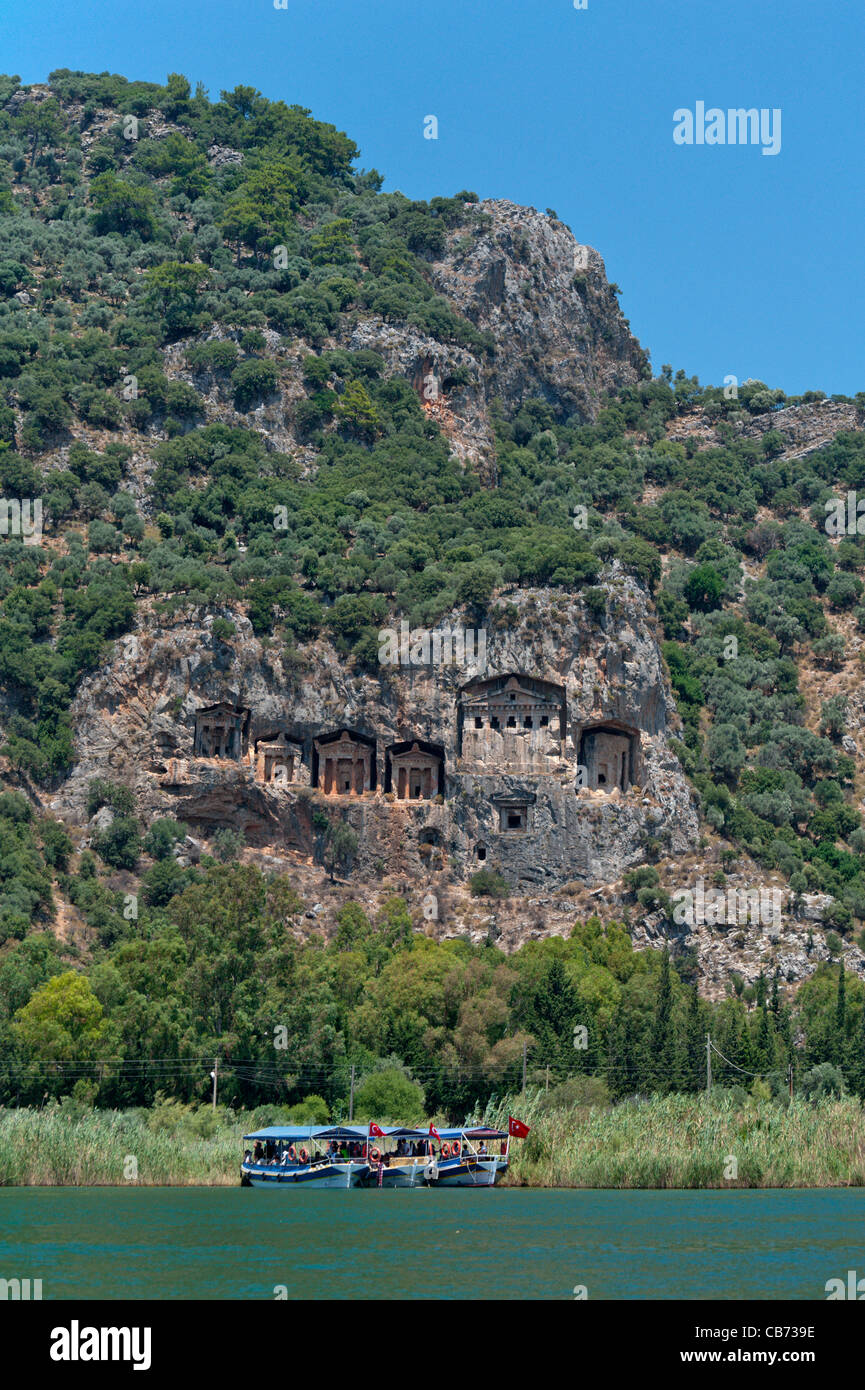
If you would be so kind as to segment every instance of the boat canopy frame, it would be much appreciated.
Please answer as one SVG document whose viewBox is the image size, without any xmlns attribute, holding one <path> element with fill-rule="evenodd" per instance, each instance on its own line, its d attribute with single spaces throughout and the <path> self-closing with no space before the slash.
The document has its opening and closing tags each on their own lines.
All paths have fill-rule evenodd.
<svg viewBox="0 0 865 1390">
<path fill-rule="evenodd" d="M 309 1142 L 314 1140 L 343 1139 L 353 1141 L 379 1137 L 370 1134 L 368 1125 L 360 1126 L 304 1126 L 271 1126 L 242 1136 L 244 1140 L 256 1140 L 278 1142 Z M 403 1126 L 380 1126 L 385 1138 L 427 1138 L 431 1137 L 426 1129 Z"/>
</svg>

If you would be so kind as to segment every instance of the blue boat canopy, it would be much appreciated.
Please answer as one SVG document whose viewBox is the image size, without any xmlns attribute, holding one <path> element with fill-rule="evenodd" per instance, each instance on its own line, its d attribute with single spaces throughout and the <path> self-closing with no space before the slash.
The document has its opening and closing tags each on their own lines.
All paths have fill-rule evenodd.
<svg viewBox="0 0 865 1390">
<path fill-rule="evenodd" d="M 243 1136 L 243 1140 L 264 1140 L 297 1142 L 308 1141 L 313 1138 L 321 1126 L 296 1126 L 272 1126 Z"/>
<path fill-rule="evenodd" d="M 508 1132 L 484 1126 L 443 1129 L 438 1131 L 441 1139 L 449 1141 L 464 1138 L 474 1140 L 494 1140 L 508 1138 Z"/>
<path fill-rule="evenodd" d="M 369 1137 L 369 1126 L 345 1126 L 295 1125 L 291 1126 L 272 1126 L 242 1136 L 244 1140 L 278 1141 L 292 1143 L 334 1139 L 350 1141 L 365 1140 Z M 507 1132 L 484 1126 L 443 1129 L 438 1131 L 441 1139 L 449 1141 L 463 1138 L 489 1140 L 504 1139 L 508 1137 Z M 381 1126 L 386 1138 L 405 1138 L 422 1139 L 430 1137 L 426 1129 L 398 1126 Z"/>
<path fill-rule="evenodd" d="M 348 1141 L 365 1140 L 369 1137 L 369 1126 L 347 1126 L 343 1125 L 327 1126 L 314 1125 L 310 1126 L 272 1126 L 244 1135 L 243 1140 L 295 1142 L 309 1141 L 313 1139 L 326 1140 L 335 1139 Z M 381 1126 L 386 1137 L 402 1137 L 423 1138 L 427 1137 L 427 1130 L 405 1127 Z"/>
</svg>

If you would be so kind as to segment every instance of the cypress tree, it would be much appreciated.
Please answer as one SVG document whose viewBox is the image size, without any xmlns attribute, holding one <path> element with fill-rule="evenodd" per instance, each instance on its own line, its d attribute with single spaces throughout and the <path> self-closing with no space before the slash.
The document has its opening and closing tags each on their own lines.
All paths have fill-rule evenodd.
<svg viewBox="0 0 865 1390">
<path fill-rule="evenodd" d="M 849 1082 L 852 1090 L 861 1098 L 865 1098 L 865 1000 L 862 1005 L 859 1028 L 851 1046 L 849 1073 Z"/>
<path fill-rule="evenodd" d="M 766 1072 L 772 1069 L 774 1062 L 773 1032 L 770 1020 L 769 1010 L 764 1002 L 760 1010 L 760 1017 L 757 1036 L 756 1051 L 756 1066 L 762 1072 Z"/>
<path fill-rule="evenodd" d="M 846 1060 L 847 1009 L 846 1000 L 846 983 L 843 959 L 839 963 L 839 971 L 835 1018 L 835 1034 L 832 1047 L 833 1059 L 838 1066 L 844 1067 Z"/>
<path fill-rule="evenodd" d="M 666 946 L 663 952 L 652 1036 L 652 1055 L 655 1089 L 662 1093 L 669 1091 L 675 1085 L 675 1040 L 672 1013 L 672 982 L 669 951 Z"/>
<path fill-rule="evenodd" d="M 704 1084 L 705 1066 L 705 1038 L 704 1013 L 696 986 L 692 986 L 688 1012 L 686 1050 L 687 1060 L 687 1075 L 683 1088 L 692 1091 L 700 1090 Z"/>
<path fill-rule="evenodd" d="M 776 967 L 773 978 L 770 1008 L 776 1025 L 776 1027 L 779 1021 L 780 1011 L 779 981 L 779 969 Z"/>
</svg>

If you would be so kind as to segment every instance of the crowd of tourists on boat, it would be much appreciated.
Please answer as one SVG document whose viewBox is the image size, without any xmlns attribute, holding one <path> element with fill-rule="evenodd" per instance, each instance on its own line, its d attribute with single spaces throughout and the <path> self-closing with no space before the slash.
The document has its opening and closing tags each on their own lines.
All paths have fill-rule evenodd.
<svg viewBox="0 0 865 1390">
<path fill-rule="evenodd" d="M 454 1186 L 493 1186 L 507 1169 L 510 1139 L 528 1134 L 528 1128 L 511 1117 L 507 1131 L 480 1125 L 439 1131 L 431 1124 L 428 1130 L 403 1126 L 317 1126 L 271 1127 L 243 1137 L 253 1147 L 245 1149 L 241 1170 L 241 1182 L 247 1186 L 384 1187 Z"/>
<path fill-rule="evenodd" d="M 350 1141 L 331 1139 L 318 1160 L 338 1162 L 359 1161 L 389 1165 L 392 1157 L 431 1158 L 442 1160 L 461 1156 L 462 1144 L 458 1137 L 451 1143 L 443 1139 L 437 1149 L 430 1140 L 411 1141 L 403 1137 L 398 1139 L 393 1152 L 383 1152 L 379 1147 L 360 1140 Z M 275 1167 L 298 1163 L 305 1164 L 314 1160 L 306 1147 L 281 1140 L 264 1140 L 256 1139 L 254 1149 L 245 1151 L 244 1160 L 257 1165 Z M 492 1153 L 485 1140 L 480 1140 L 476 1150 L 478 1156 L 484 1157 Z M 507 1136 L 500 1138 L 500 1154 L 505 1155 L 507 1151 Z"/>
</svg>

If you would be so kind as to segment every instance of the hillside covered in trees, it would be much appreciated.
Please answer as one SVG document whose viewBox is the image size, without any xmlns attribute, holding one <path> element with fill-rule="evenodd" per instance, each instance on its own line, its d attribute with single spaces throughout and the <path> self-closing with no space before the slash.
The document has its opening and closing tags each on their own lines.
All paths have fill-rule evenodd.
<svg viewBox="0 0 865 1390">
<path fill-rule="evenodd" d="M 0 558 L 0 1103 L 70 1092 L 116 1106 L 203 1094 L 203 1058 L 223 1057 L 227 1098 L 253 1105 L 279 1099 L 340 1114 L 351 1068 L 371 1086 L 380 1075 L 408 1110 L 462 1111 L 519 1084 L 525 1055 L 530 1082 L 604 1097 L 702 1086 L 708 1030 L 731 1065 L 718 1078 L 759 1075 L 783 1092 L 788 1064 L 813 1088 L 865 1090 L 865 839 L 861 751 L 865 544 L 856 527 L 827 529 L 827 505 L 865 484 L 865 396 L 787 395 L 757 380 L 713 388 L 665 365 L 656 375 L 631 334 L 596 252 L 568 267 L 574 359 L 563 368 L 551 287 L 566 234 L 557 218 L 481 202 L 470 190 L 421 202 L 386 192 L 349 137 L 300 108 L 240 86 L 214 100 L 176 73 L 163 86 L 60 69 L 37 88 L 0 76 L 0 495 L 7 500 Z M 459 610 L 469 626 L 506 629 L 522 592 L 555 593 L 538 627 L 558 622 L 555 604 L 579 602 L 588 624 L 610 625 L 616 575 L 636 581 L 649 604 L 680 720 L 671 743 L 699 814 L 701 840 L 689 867 L 720 889 L 729 881 L 782 885 L 793 919 L 807 906 L 808 969 L 788 972 L 778 952 L 737 969 L 749 929 L 730 935 L 725 991 L 703 1000 L 698 955 L 675 929 L 671 898 L 682 877 L 661 827 L 636 866 L 565 931 L 513 904 L 506 872 L 478 866 L 465 892 L 476 930 L 430 934 L 395 882 L 380 902 L 352 872 L 351 834 L 321 812 L 317 876 L 341 879 L 323 912 L 310 876 L 274 868 L 226 824 L 194 856 L 181 852 L 190 828 L 167 814 L 150 820 L 112 769 L 91 780 L 82 824 L 56 812 L 81 750 L 75 698 L 134 632 L 183 622 L 208 632 L 228 668 L 242 619 L 285 671 L 313 670 L 323 651 L 360 680 L 376 676 L 381 629 L 402 621 L 428 629 Z M 536 351 L 491 328 L 506 298 L 484 249 L 492 228 L 525 278 L 519 311 L 538 329 Z M 499 910 L 527 918 L 519 949 L 502 951 L 492 919 Z M 634 950 L 633 931 L 648 916 L 672 952 Z M 460 289 L 471 273 L 484 288 L 474 300 Z"/>
</svg>

